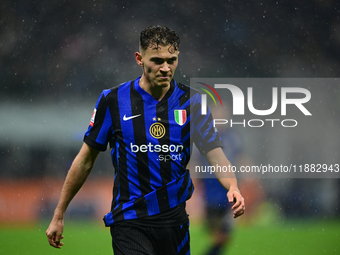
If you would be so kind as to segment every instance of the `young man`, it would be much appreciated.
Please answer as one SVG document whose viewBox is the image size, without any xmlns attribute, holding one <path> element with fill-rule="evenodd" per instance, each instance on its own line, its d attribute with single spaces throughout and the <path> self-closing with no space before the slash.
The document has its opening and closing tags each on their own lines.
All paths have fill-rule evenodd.
<svg viewBox="0 0 340 255">
<path fill-rule="evenodd" d="M 189 172 L 186 168 L 188 162 L 193 141 L 211 165 L 226 165 L 230 164 L 222 151 L 220 138 L 211 124 L 212 118 L 210 114 L 200 115 L 200 95 L 188 87 L 173 80 L 173 76 L 178 64 L 180 38 L 173 30 L 163 26 L 147 27 L 141 32 L 140 43 L 140 52 L 135 53 L 136 63 L 142 67 L 142 76 L 109 90 L 104 90 L 98 100 L 82 147 L 75 159 L 68 173 L 52 220 L 46 232 L 50 245 L 57 248 L 62 246 L 63 219 L 67 206 L 86 180 L 100 151 L 105 151 L 108 143 L 110 144 L 112 160 L 115 170 L 113 197 L 111 210 L 104 218 L 105 225 L 111 228 L 112 242 L 114 254 L 190 254 L 188 216 L 185 210 L 185 201 L 191 197 L 193 188 Z M 228 178 L 219 178 L 220 183 L 228 190 L 227 196 L 229 202 L 234 202 L 232 208 L 235 218 L 244 213 L 244 200 L 239 191 L 235 177 L 231 174 Z"/>
</svg>

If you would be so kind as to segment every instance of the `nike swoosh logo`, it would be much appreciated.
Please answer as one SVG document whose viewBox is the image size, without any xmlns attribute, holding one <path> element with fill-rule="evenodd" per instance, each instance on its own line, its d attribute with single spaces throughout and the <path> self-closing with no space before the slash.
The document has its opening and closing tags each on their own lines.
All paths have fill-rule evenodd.
<svg viewBox="0 0 340 255">
<path fill-rule="evenodd" d="M 142 115 L 140 113 L 139 115 L 129 116 L 131 117 L 126 117 L 126 115 L 123 116 L 123 120 L 125 121 L 138 117 Z"/>
</svg>

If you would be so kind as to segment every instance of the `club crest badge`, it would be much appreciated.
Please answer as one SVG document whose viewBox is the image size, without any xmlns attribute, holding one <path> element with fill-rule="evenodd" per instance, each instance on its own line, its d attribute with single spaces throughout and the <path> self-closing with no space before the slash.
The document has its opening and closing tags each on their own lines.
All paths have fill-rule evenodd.
<svg viewBox="0 0 340 255">
<path fill-rule="evenodd" d="M 157 138 L 155 139 L 159 139 L 161 138 L 165 135 L 166 131 L 166 130 L 163 124 L 159 122 L 155 122 L 157 123 L 152 124 L 150 127 L 149 131 L 152 137 Z"/>
</svg>

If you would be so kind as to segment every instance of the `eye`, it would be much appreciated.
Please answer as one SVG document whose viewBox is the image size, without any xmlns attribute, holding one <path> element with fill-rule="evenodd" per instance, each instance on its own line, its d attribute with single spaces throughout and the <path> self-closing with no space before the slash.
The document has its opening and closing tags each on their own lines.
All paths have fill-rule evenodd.
<svg viewBox="0 0 340 255">
<path fill-rule="evenodd" d="M 153 61 L 155 64 L 160 65 L 164 63 L 164 60 L 162 59 L 154 59 Z"/>
<path fill-rule="evenodd" d="M 173 58 L 171 59 L 170 59 L 166 62 L 169 64 L 174 64 L 176 62 L 177 58 Z"/>
</svg>

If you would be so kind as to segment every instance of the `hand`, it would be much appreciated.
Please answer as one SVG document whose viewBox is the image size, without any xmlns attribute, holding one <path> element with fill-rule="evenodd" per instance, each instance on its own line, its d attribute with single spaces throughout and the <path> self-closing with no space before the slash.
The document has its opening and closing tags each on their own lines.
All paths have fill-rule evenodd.
<svg viewBox="0 0 340 255">
<path fill-rule="evenodd" d="M 59 249 L 65 244 L 60 241 L 65 237 L 62 235 L 63 231 L 64 225 L 62 220 L 57 221 L 53 219 L 46 231 L 46 233 L 48 240 L 49 244 L 54 247 Z"/>
<path fill-rule="evenodd" d="M 234 205 L 230 208 L 234 211 L 233 213 L 233 217 L 236 218 L 244 214 L 245 210 L 245 206 L 244 199 L 240 193 L 239 190 L 229 190 L 229 191 L 227 194 L 228 199 L 230 203 L 234 203 Z"/>
</svg>

